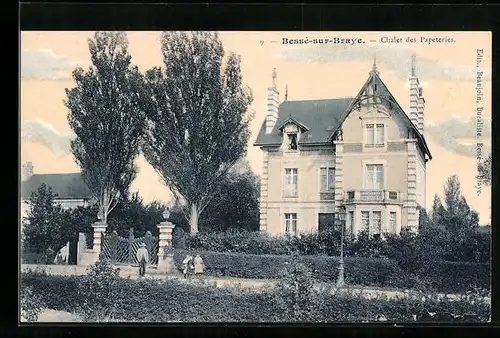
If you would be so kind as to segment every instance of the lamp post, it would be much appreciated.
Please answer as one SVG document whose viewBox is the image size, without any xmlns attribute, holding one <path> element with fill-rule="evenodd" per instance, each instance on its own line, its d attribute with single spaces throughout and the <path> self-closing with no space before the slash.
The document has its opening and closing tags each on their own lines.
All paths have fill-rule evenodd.
<svg viewBox="0 0 500 338">
<path fill-rule="evenodd" d="M 170 217 L 170 212 L 168 208 L 164 208 L 166 209 L 163 211 L 162 215 L 164 219 L 164 221 L 168 221 L 169 215 Z"/>
<path fill-rule="evenodd" d="M 337 214 L 338 215 L 337 219 L 338 223 L 341 227 L 341 233 L 340 254 L 339 265 L 338 270 L 339 270 L 337 282 L 337 287 L 342 287 L 345 285 L 344 276 L 344 251 L 343 253 L 344 240 L 345 217 L 346 214 L 345 211 L 345 207 L 341 207 L 341 208 Z"/>
</svg>

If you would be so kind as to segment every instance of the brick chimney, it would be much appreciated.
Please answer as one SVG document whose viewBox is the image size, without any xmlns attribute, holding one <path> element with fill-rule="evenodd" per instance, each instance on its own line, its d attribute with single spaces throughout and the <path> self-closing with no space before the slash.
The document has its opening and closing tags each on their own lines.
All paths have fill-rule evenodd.
<svg viewBox="0 0 500 338">
<path fill-rule="evenodd" d="M 24 181 L 28 180 L 33 174 L 34 169 L 33 168 L 32 162 L 27 162 L 22 165 L 21 176 L 21 180 Z"/>
<path fill-rule="evenodd" d="M 409 78 L 409 94 L 410 98 L 409 103 L 409 117 L 412 122 L 421 134 L 425 133 L 424 132 L 424 113 L 425 101 L 423 97 L 423 90 L 419 82 L 418 78 L 415 74 L 416 59 L 416 55 L 414 53 L 412 56 L 411 69 L 411 75 Z"/>
<path fill-rule="evenodd" d="M 265 123 L 266 127 L 266 134 L 270 134 L 275 125 L 278 117 L 279 99 L 279 93 L 277 89 L 277 77 L 276 68 L 274 68 L 272 75 L 272 86 L 267 89 L 266 119 Z"/>
</svg>

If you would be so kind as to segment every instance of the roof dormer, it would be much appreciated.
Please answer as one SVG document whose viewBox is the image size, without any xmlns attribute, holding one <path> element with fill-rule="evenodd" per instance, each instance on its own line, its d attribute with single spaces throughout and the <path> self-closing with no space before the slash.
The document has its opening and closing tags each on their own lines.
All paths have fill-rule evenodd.
<svg viewBox="0 0 500 338">
<path fill-rule="evenodd" d="M 308 131 L 309 129 L 307 126 L 290 116 L 290 117 L 285 120 L 278 128 L 282 133 L 283 137 L 282 149 L 288 151 L 298 151 L 298 144 L 300 140 L 300 135 L 303 133 Z"/>
</svg>

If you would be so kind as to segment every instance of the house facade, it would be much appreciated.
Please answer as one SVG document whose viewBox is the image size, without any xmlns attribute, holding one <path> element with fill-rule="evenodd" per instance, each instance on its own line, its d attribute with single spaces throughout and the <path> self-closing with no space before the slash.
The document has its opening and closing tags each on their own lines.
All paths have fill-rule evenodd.
<svg viewBox="0 0 500 338">
<path fill-rule="evenodd" d="M 355 97 L 317 100 L 290 101 L 286 99 L 280 103 L 276 84 L 277 78 L 276 70 L 273 71 L 272 85 L 267 92 L 267 108 L 266 116 L 254 145 L 260 147 L 263 153 L 263 167 L 261 179 L 260 230 L 273 235 L 294 234 L 318 231 L 331 225 L 337 216 L 343 214 L 347 230 L 356 234 L 364 229 L 374 236 L 386 233 L 399 233 L 404 226 L 416 231 L 418 227 L 419 207 L 425 208 L 426 164 L 432 157 L 424 137 L 424 108 L 425 102 L 413 62 L 412 70 L 409 80 L 409 113 L 405 113 L 382 80 L 375 62 L 364 85 Z"/>
<path fill-rule="evenodd" d="M 32 162 L 27 162 L 22 165 L 21 174 L 21 219 L 27 215 L 29 208 L 28 201 L 32 193 L 36 191 L 43 184 L 52 188 L 53 193 L 58 194 L 54 199 L 54 203 L 60 205 L 64 209 L 69 209 L 76 208 L 80 206 L 85 207 L 91 203 L 91 192 L 83 180 L 81 173 L 38 174 L 34 174 L 34 168 Z"/>
</svg>

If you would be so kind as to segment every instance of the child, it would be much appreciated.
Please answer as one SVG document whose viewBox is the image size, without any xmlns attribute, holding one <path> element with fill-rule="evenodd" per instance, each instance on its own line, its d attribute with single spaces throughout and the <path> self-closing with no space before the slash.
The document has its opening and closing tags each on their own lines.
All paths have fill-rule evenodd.
<svg viewBox="0 0 500 338">
<path fill-rule="evenodd" d="M 199 276 L 203 273 L 204 269 L 204 263 L 200 255 L 198 253 L 194 259 L 194 271 L 196 276 Z"/>
</svg>

